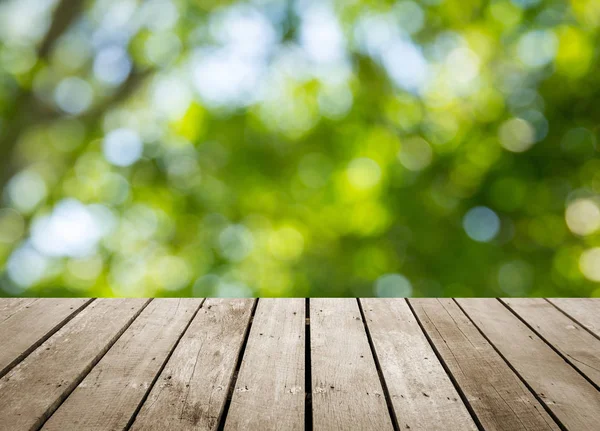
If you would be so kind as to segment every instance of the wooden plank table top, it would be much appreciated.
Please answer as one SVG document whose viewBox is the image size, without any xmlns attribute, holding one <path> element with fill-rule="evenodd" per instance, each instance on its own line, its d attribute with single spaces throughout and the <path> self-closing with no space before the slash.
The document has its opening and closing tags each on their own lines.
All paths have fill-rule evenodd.
<svg viewBox="0 0 600 431">
<path fill-rule="evenodd" d="M 41 430 L 354 430 L 600 430 L 600 340 L 598 336 L 600 303 L 597 299 L 323 299 L 99 299 L 0 299 L 0 431 Z"/>
</svg>

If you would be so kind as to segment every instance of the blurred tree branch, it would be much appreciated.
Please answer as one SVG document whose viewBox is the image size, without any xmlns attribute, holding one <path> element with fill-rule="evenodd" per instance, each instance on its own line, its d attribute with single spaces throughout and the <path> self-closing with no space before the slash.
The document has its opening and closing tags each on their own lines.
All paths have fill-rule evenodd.
<svg viewBox="0 0 600 431">
<path fill-rule="evenodd" d="M 40 46 L 38 52 L 38 56 L 41 61 L 47 59 L 50 52 L 55 43 L 60 37 L 76 20 L 83 10 L 84 0 L 61 0 L 54 11 L 51 25 Z"/>
<path fill-rule="evenodd" d="M 17 168 L 14 164 L 13 156 L 14 150 L 22 133 L 29 127 L 36 124 L 40 124 L 55 120 L 64 114 L 41 104 L 30 89 L 20 88 L 14 99 L 13 108 L 7 122 L 10 126 L 0 136 L 0 190 L 2 190 Z M 47 60 L 52 49 L 56 42 L 77 19 L 83 10 L 84 0 L 61 0 L 54 11 L 51 25 L 38 50 L 38 62 Z M 151 70 L 138 70 L 134 69 L 126 80 L 108 97 L 103 100 L 89 111 L 80 117 L 85 121 L 90 121 L 101 116 L 111 107 L 125 100 L 137 89 L 147 76 L 151 74 Z"/>
<path fill-rule="evenodd" d="M 29 118 L 36 118 L 39 110 L 33 94 L 30 89 L 20 87 L 14 99 L 13 108 L 7 122 L 10 126 L 0 137 L 0 191 L 13 174 L 12 158 L 13 151 L 23 130 L 27 127 Z M 49 29 L 39 47 L 37 54 L 39 63 L 47 60 L 53 46 L 60 37 L 71 25 L 77 18 L 83 10 L 84 0 L 60 0 L 53 13 L 52 21 Z"/>
<path fill-rule="evenodd" d="M 80 117 L 83 121 L 92 122 L 96 119 L 100 118 L 108 109 L 124 101 L 139 88 L 148 76 L 152 74 L 153 70 L 147 69 L 142 71 L 134 69 L 125 81 L 108 97 Z M 15 167 L 12 163 L 12 153 L 22 132 L 30 125 L 25 119 L 25 114 L 18 117 L 18 124 L 14 125 L 0 140 L 0 191 L 5 185 L 14 173 Z M 29 118 L 35 118 L 35 125 L 43 124 L 58 119 L 64 115 L 59 111 L 46 109 L 36 102 L 33 97 L 27 97 L 28 100 L 22 101 L 20 106 L 27 112 Z M 76 152 L 73 156 L 74 159 L 80 153 Z"/>
</svg>

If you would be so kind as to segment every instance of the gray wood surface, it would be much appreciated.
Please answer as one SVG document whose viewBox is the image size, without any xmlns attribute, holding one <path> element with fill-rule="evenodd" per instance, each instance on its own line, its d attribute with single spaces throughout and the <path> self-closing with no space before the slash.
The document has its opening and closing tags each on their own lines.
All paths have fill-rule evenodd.
<svg viewBox="0 0 600 431">
<path fill-rule="evenodd" d="M 446 372 L 433 351 L 409 307 L 404 299 L 360 299 L 373 344 L 390 394 L 400 429 L 423 430 L 446 430 L 450 429 L 475 430 L 476 426 Z"/>
<path fill-rule="evenodd" d="M 304 410 L 305 392 L 304 388 L 305 356 L 305 299 L 260 299 L 257 308 L 225 424 L 225 430 L 304 430 Z"/>
<path fill-rule="evenodd" d="M 235 369 L 237 358 L 250 320 L 254 299 L 207 299 L 204 303 L 177 346 L 133 424 L 131 430 L 209 430 L 216 429 L 227 397 L 228 389 Z"/>
<path fill-rule="evenodd" d="M 2 298 L 0 301 L 0 323 L 11 316 L 11 315 L 28 306 L 34 302 L 39 300 L 36 298 Z"/>
<path fill-rule="evenodd" d="M 74 299 L 53 298 L 41 300 L 14 299 L 5 304 L 0 312 L 0 362 L 0 376 L 4 375 L 7 371 L 43 342 L 91 300 L 82 298 Z"/>
<path fill-rule="evenodd" d="M 124 429 L 135 412 L 167 357 L 201 303 L 201 299 L 163 299 L 153 300 L 54 414 L 46 423 L 43 429 L 56 431 L 71 430 L 109 430 Z M 92 410 L 88 406 L 98 406 Z"/>
<path fill-rule="evenodd" d="M 337 299 L 315 298 L 310 300 L 310 324 L 313 422 L 315 430 L 347 430 L 352 429 L 375 430 L 392 430 L 392 424 L 383 389 L 379 379 L 375 362 L 369 344 L 356 299 Z"/>
<path fill-rule="evenodd" d="M 599 387 L 600 385 L 600 340 L 596 338 L 545 300 L 540 298 L 526 298 L 510 299 L 501 299 L 507 305 L 535 330 L 543 338 L 557 350 L 566 357 L 573 366 L 577 368 Z"/>
<path fill-rule="evenodd" d="M 450 371 L 483 427 L 487 430 L 509 431 L 528 430 L 558 430 L 559 428 L 543 407 L 493 348 L 473 325 L 452 299 L 442 299 L 428 298 L 409 300 L 415 312 L 443 360 Z M 450 429 L 461 429 L 459 426 Z"/>
<path fill-rule="evenodd" d="M 355 429 L 374 430 L 593 430 L 600 430 L 600 393 L 598 389 L 600 301 L 596 299 L 310 299 L 310 319 L 306 319 L 306 299 L 143 299 L 112 299 L 0 298 L 0 359 L 5 356 L 5 374 L 0 376 L 0 431 L 43 430 L 151 430 L 304 430 L 306 425 L 318 431 Z"/>
<path fill-rule="evenodd" d="M 550 298 L 547 300 L 567 314 L 573 319 L 593 333 L 598 337 L 600 337 L 600 298 Z"/>
<path fill-rule="evenodd" d="M 104 299 L 94 301 L 8 373 L 0 381 L 0 429 L 13 431 L 26 430 L 39 427 L 52 413 L 85 376 L 135 318 L 147 303 L 148 299 Z"/>
<path fill-rule="evenodd" d="M 457 300 L 460 305 L 503 356 L 529 385 L 567 429 L 597 431 L 600 423 L 600 393 L 573 368 L 558 355 L 552 349 L 496 299 L 487 299 L 470 298 Z"/>
</svg>

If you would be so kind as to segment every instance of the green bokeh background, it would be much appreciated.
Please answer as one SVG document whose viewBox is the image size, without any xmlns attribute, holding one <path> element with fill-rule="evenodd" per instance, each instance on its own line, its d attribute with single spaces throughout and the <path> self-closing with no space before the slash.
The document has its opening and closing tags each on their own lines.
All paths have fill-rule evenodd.
<svg viewBox="0 0 600 431">
<path fill-rule="evenodd" d="M 0 220 L 0 296 L 600 296 L 600 72 L 600 0 L 275 1 L 149 0 L 10 0 L 0 4 L 0 162 L 2 197 Z"/>
</svg>

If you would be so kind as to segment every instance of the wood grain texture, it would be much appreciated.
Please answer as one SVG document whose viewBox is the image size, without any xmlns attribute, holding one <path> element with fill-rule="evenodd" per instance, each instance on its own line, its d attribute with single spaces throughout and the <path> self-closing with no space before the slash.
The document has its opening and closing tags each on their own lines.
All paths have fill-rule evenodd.
<svg viewBox="0 0 600 431">
<path fill-rule="evenodd" d="M 228 390 L 248 325 L 255 299 L 207 299 L 204 303 L 177 346 L 133 424 L 131 430 L 211 430 L 217 427 L 226 399 Z"/>
<path fill-rule="evenodd" d="M 167 357 L 201 303 L 201 299 L 163 299 L 153 300 L 68 398 L 44 425 L 43 430 L 67 431 L 90 430 L 109 430 L 124 429 L 145 395 Z"/>
<path fill-rule="evenodd" d="M 140 312 L 147 303 L 148 299 L 101 299 L 93 302 L 27 357 L 0 380 L 0 429 L 13 431 L 26 430 L 39 427 L 71 392 Z"/>
<path fill-rule="evenodd" d="M 486 299 L 471 298 L 457 300 L 459 304 L 502 355 L 529 385 L 567 429 L 596 431 L 600 422 L 600 393 L 573 368 L 558 355 L 532 331 L 496 299 Z"/>
<path fill-rule="evenodd" d="M 0 298 L 0 323 L 11 316 L 13 314 L 39 300 L 35 298 Z"/>
<path fill-rule="evenodd" d="M 550 298 L 549 301 L 561 310 L 598 337 L 600 337 L 600 298 Z"/>
<path fill-rule="evenodd" d="M 432 299 L 411 299 L 410 302 L 417 316 L 464 395 L 485 430 L 511 431 L 524 430 L 560 430 L 557 425 L 531 393 L 500 356 L 473 325 L 452 299 Z"/>
<path fill-rule="evenodd" d="M 400 429 L 423 430 L 446 430 L 450 429 L 475 430 L 476 426 L 446 372 L 436 356 L 410 309 L 404 299 L 360 299 L 362 307 L 375 350 L 390 396 Z"/>
<path fill-rule="evenodd" d="M 570 363 L 579 370 L 598 386 L 600 386 L 600 340 L 596 338 L 545 300 L 540 298 L 509 298 L 501 300 L 507 305 L 536 331 L 542 337 L 558 351 L 567 358 Z M 600 313 L 600 308 L 596 311 Z"/>
<path fill-rule="evenodd" d="M 84 298 L 69 299 L 59 298 L 49 298 L 28 301 L 24 299 L 17 299 L 9 302 L 8 307 L 5 303 L 3 309 L 4 319 L 0 318 L 0 369 L 0 376 L 4 375 L 9 369 L 21 360 L 48 337 L 57 329 L 82 308 L 92 300 Z"/>
<path fill-rule="evenodd" d="M 501 299 L 310 299 L 310 327 L 305 325 L 305 299 L 208 299 L 200 306 L 202 299 L 97 299 L 85 305 L 86 300 L 15 298 L 0 301 L 0 356 L 17 351 L 17 358 L 0 378 L 0 431 L 43 430 L 190 430 L 305 429 L 305 423 L 316 430 L 356 429 L 439 430 L 597 430 L 600 422 L 600 393 L 597 386 L 600 354 L 597 330 L 600 301 L 589 299 Z M 307 380 L 310 387 L 311 400 L 305 400 Z"/>
<path fill-rule="evenodd" d="M 380 382 L 375 362 L 371 351 L 358 305 L 356 299 L 334 299 L 316 298 L 310 300 L 310 322 L 313 424 L 315 430 L 346 430 L 351 429 L 374 430 L 392 430 L 392 424 L 383 389 Z"/>
<path fill-rule="evenodd" d="M 225 425 L 225 430 L 304 430 L 304 408 L 305 392 L 304 388 L 305 330 L 305 299 L 260 299 L 256 311 Z"/>
</svg>

